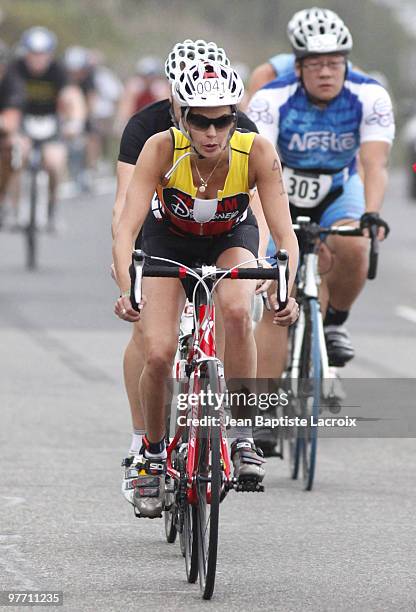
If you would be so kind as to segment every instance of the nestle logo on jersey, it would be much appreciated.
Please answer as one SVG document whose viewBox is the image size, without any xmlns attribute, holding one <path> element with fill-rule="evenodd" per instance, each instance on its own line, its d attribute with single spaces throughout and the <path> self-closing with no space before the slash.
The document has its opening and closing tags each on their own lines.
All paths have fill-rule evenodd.
<svg viewBox="0 0 416 612">
<path fill-rule="evenodd" d="M 317 131 L 315 132 L 307 132 L 303 135 L 297 134 L 293 134 L 289 144 L 289 150 L 307 151 L 315 149 L 320 149 L 326 151 L 331 151 L 340 152 L 352 149 L 357 146 L 356 140 L 353 132 L 344 133 L 338 135 L 332 132 L 326 131 Z"/>
</svg>

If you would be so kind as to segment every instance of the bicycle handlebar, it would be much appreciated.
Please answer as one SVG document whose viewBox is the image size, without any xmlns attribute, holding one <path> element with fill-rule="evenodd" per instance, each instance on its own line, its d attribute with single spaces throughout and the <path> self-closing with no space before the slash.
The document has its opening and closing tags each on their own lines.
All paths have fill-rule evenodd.
<svg viewBox="0 0 416 612">
<path fill-rule="evenodd" d="M 276 280 L 278 285 L 277 289 L 278 311 L 284 310 L 288 302 L 289 257 L 287 251 L 283 250 L 278 251 L 277 258 L 278 264 L 276 268 L 249 268 L 235 267 L 231 269 L 224 269 L 211 266 L 192 268 L 188 269 L 184 266 L 176 265 L 161 265 L 155 264 L 145 267 L 145 259 L 155 259 L 145 254 L 142 250 L 134 250 L 132 256 L 132 265 L 130 269 L 131 285 L 130 300 L 134 309 L 138 311 L 142 296 L 141 287 L 141 281 L 143 277 L 158 277 L 183 279 L 189 276 L 194 278 L 194 274 L 201 278 L 223 279 L 260 280 Z"/>
<path fill-rule="evenodd" d="M 297 224 L 293 224 L 293 229 L 297 235 L 305 236 L 306 238 L 314 241 L 323 235 L 358 236 L 364 236 L 363 229 L 349 226 L 333 226 L 325 228 L 316 223 L 311 223 L 309 217 L 297 217 Z M 379 242 L 377 236 L 378 227 L 375 224 L 369 227 L 370 239 L 369 264 L 367 277 L 371 280 L 376 278 L 378 262 L 379 248 Z"/>
</svg>

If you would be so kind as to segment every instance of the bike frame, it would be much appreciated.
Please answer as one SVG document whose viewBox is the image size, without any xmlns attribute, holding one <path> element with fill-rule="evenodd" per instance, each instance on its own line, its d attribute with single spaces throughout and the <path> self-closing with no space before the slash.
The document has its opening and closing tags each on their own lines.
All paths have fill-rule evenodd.
<svg viewBox="0 0 416 612">
<path fill-rule="evenodd" d="M 197 325 L 193 333 L 193 345 L 188 354 L 187 362 L 190 367 L 195 360 L 195 356 L 199 353 L 205 355 L 197 360 L 189 380 L 189 393 L 198 395 L 201 389 L 201 370 L 208 360 L 214 360 L 220 363 L 216 356 L 215 335 L 215 304 L 200 304 L 198 308 Z M 197 462 L 199 447 L 199 419 L 203 416 L 200 404 L 191 406 L 189 417 L 191 421 L 188 438 L 187 471 L 187 497 L 189 504 L 197 504 L 197 495 L 195 486 Z M 220 435 L 221 458 L 226 480 L 230 479 L 231 468 L 224 424 L 224 410 L 221 404 L 218 416 L 221 422 Z M 185 430 L 185 426 L 178 426 L 174 436 L 167 449 L 167 475 L 179 480 L 180 474 L 172 465 L 172 453 L 179 443 Z M 208 503 L 210 500 L 210 492 L 208 488 Z"/>
<path fill-rule="evenodd" d="M 303 411 L 309 398 L 312 402 L 310 417 L 318 418 L 322 400 L 328 403 L 330 409 L 338 406 L 336 386 L 338 379 L 335 368 L 329 367 L 322 316 L 319 299 L 319 286 L 321 281 L 318 269 L 318 250 L 323 235 L 363 236 L 362 229 L 345 226 L 335 226 L 324 228 L 312 222 L 309 217 L 297 217 L 294 228 L 298 235 L 300 246 L 300 264 L 296 279 L 297 297 L 300 307 L 299 317 L 292 330 L 292 347 L 287 375 L 291 395 L 294 400 L 300 400 Z M 306 428 L 301 437 L 297 434 L 293 460 L 292 478 L 297 479 L 300 456 L 303 452 L 304 463 L 304 478 L 306 482 L 305 490 L 312 490 L 316 462 L 317 428 Z M 371 238 L 368 278 L 373 279 L 376 274 L 378 254 L 378 246 L 375 228 L 370 228 L 370 240 Z M 307 390 L 306 397 L 299 383 L 302 366 L 305 360 L 304 346 L 310 353 L 306 355 L 311 364 L 313 375 L 307 374 L 309 380 L 313 380 L 313 391 Z M 306 334 L 310 334 L 309 343 L 304 341 Z M 310 407 L 306 407 L 308 417 Z"/>
</svg>

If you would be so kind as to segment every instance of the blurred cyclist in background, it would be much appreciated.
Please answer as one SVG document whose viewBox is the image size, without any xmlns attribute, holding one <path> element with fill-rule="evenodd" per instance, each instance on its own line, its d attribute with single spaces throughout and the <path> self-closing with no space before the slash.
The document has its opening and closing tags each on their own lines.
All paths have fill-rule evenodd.
<svg viewBox="0 0 416 612">
<path fill-rule="evenodd" d="M 18 169 L 20 162 L 16 144 L 18 131 L 20 127 L 21 115 L 24 103 L 24 88 L 21 79 L 8 69 L 9 51 L 6 45 L 0 39 L 0 227 L 4 219 L 5 211 L 4 202 L 10 179 L 14 169 Z"/>
<path fill-rule="evenodd" d="M 27 126 L 48 122 L 51 134 L 43 146 L 43 163 L 49 177 L 48 226 L 50 230 L 55 230 L 55 214 L 58 184 L 65 170 L 66 162 L 66 147 L 62 140 L 78 136 L 84 128 L 86 117 L 86 107 L 80 88 L 70 84 L 65 70 L 55 59 L 57 39 L 54 33 L 43 27 L 37 26 L 24 31 L 20 41 L 20 57 L 13 66 L 13 70 L 24 82 L 25 97 L 23 131 L 27 131 Z M 22 137 L 23 156 L 26 160 L 30 149 L 30 138 Z M 17 190 L 16 199 L 20 198 Z"/>
<path fill-rule="evenodd" d="M 117 126 L 120 131 L 124 128 L 129 118 L 135 113 L 147 106 L 153 103 L 166 98 L 171 94 L 167 82 L 162 78 L 163 72 L 163 64 L 160 59 L 152 56 L 147 56 L 138 60 L 136 67 L 136 74 L 127 81 L 123 97 L 121 98 L 117 121 Z"/>
<path fill-rule="evenodd" d="M 90 57 L 90 63 L 92 67 L 95 91 L 94 101 L 91 113 L 91 120 L 93 127 L 93 131 L 91 135 L 95 140 L 95 158 L 102 161 L 103 157 L 108 157 L 113 155 L 110 145 L 113 134 L 114 123 L 118 105 L 124 90 L 122 82 L 114 72 L 114 71 L 104 64 L 105 60 L 102 52 L 96 49 L 92 49 L 89 53 Z"/>
<path fill-rule="evenodd" d="M 97 158 L 92 115 L 96 99 L 96 93 L 94 75 L 94 70 L 91 63 L 89 50 L 83 47 L 77 46 L 71 46 L 66 49 L 64 56 L 64 65 L 67 71 L 70 83 L 80 88 L 84 97 L 87 113 L 87 117 L 84 131 L 77 138 L 73 138 L 69 144 L 68 157 L 68 167 L 73 180 L 77 183 L 81 191 L 89 191 L 91 188 L 91 170 L 96 168 Z"/>
</svg>

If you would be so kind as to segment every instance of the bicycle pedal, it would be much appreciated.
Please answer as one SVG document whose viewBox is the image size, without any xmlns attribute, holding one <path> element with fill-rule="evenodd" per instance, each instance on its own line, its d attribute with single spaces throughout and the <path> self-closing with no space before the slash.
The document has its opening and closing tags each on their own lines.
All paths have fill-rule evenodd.
<svg viewBox="0 0 416 612">
<path fill-rule="evenodd" d="M 264 492 L 264 485 L 261 484 L 257 482 L 244 481 L 246 482 L 238 483 L 236 490 L 238 492 Z"/>
<path fill-rule="evenodd" d="M 229 481 L 227 488 L 229 489 L 233 489 L 237 492 L 264 492 L 264 486 L 259 481 L 255 480 L 248 480 L 250 479 L 240 481 L 235 478 Z"/>
</svg>

